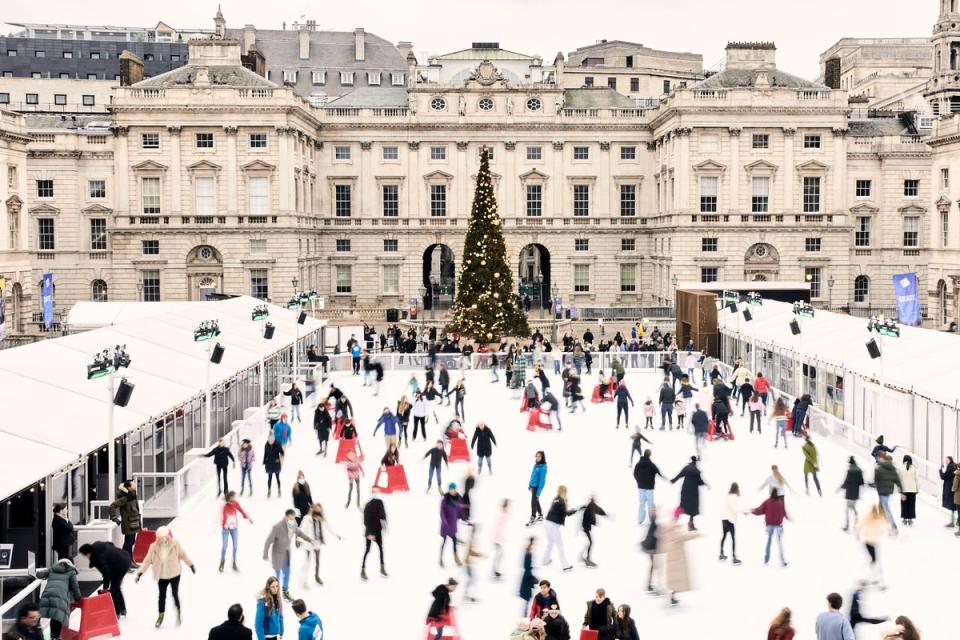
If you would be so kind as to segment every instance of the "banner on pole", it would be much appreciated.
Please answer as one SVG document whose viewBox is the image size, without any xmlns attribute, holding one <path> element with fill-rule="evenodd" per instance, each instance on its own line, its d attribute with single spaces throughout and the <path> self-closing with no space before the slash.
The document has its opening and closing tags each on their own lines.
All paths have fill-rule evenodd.
<svg viewBox="0 0 960 640">
<path fill-rule="evenodd" d="M 922 322 L 918 292 L 918 281 L 916 273 L 894 274 L 893 279 L 899 324 L 913 326 L 920 326 Z"/>
<path fill-rule="evenodd" d="M 41 289 L 43 317 L 44 326 L 45 330 L 50 330 L 53 324 L 54 302 L 53 277 L 52 273 L 45 273 L 42 278 Z"/>
</svg>

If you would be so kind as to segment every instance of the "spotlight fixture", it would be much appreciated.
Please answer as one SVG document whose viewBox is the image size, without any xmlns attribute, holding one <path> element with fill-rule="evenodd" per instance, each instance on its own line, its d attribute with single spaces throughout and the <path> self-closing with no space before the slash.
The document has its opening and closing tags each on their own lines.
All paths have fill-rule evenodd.
<svg viewBox="0 0 960 640">
<path fill-rule="evenodd" d="M 194 333 L 194 342 L 201 342 L 209 340 L 220 335 L 221 332 L 219 327 L 218 320 L 202 321 L 195 330 Z"/>
<path fill-rule="evenodd" d="M 102 378 L 121 368 L 128 368 L 132 360 L 126 351 L 126 345 L 116 345 L 113 350 L 112 356 L 109 348 L 105 349 L 101 352 L 94 355 L 93 362 L 87 365 L 87 380 Z"/>
<path fill-rule="evenodd" d="M 872 333 L 877 333 L 883 336 L 896 338 L 900 338 L 900 327 L 896 320 L 892 318 L 888 318 L 881 314 L 880 316 L 871 316 L 868 321 L 868 331 Z"/>
<path fill-rule="evenodd" d="M 799 323 L 796 319 L 790 321 L 789 325 L 792 335 L 801 335 L 801 329 Z"/>
<path fill-rule="evenodd" d="M 252 312 L 252 321 L 258 321 L 265 320 L 269 315 L 269 308 L 266 304 L 262 304 L 255 307 Z"/>
<path fill-rule="evenodd" d="M 815 314 L 814 308 L 807 302 L 801 301 L 796 301 L 793 306 L 793 315 L 806 318 L 813 318 Z"/>
<path fill-rule="evenodd" d="M 755 306 L 762 306 L 762 298 L 759 292 L 748 292 L 746 296 L 746 300 L 748 305 Z"/>
<path fill-rule="evenodd" d="M 299 296 L 295 296 L 288 301 L 287 306 L 288 310 L 295 310 L 299 309 L 302 305 Z"/>
<path fill-rule="evenodd" d="M 731 300 L 726 302 L 726 306 L 728 310 L 732 313 L 736 313 L 737 311 L 737 303 Z"/>
<path fill-rule="evenodd" d="M 875 359 L 880 358 L 882 354 L 879 347 L 878 343 L 875 339 L 871 338 L 865 345 L 869 355 L 870 355 L 871 359 Z"/>
<path fill-rule="evenodd" d="M 273 338 L 275 327 L 272 323 L 268 321 L 265 325 L 263 335 L 264 339 L 269 340 Z"/>
<path fill-rule="evenodd" d="M 752 314 L 748 308 L 744 308 L 743 310 L 743 314 L 744 320 L 748 322 L 752 321 Z"/>
</svg>

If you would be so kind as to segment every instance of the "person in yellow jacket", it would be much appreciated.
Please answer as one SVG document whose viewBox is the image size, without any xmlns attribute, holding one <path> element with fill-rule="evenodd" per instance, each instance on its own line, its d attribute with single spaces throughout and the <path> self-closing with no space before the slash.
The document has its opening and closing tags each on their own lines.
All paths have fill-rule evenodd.
<svg viewBox="0 0 960 640">
<path fill-rule="evenodd" d="M 179 586 L 181 571 L 181 563 L 186 564 L 195 575 L 195 566 L 178 541 L 173 538 L 168 527 L 162 526 L 156 530 L 156 541 L 151 545 L 143 562 L 137 572 L 136 579 L 138 583 L 148 567 L 152 567 L 154 579 L 158 582 L 159 593 L 158 608 L 158 617 L 154 625 L 159 628 L 162 624 L 164 619 L 167 587 L 171 588 L 174 602 L 177 610 L 177 624 L 181 624 L 181 606 L 179 596 Z"/>
</svg>

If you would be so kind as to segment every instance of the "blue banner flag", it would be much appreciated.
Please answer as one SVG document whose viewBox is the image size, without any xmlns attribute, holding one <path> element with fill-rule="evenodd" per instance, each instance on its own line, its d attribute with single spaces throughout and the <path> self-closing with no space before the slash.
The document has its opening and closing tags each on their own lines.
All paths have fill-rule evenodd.
<svg viewBox="0 0 960 640">
<path fill-rule="evenodd" d="M 893 280 L 899 323 L 903 325 L 914 326 L 920 326 L 922 322 L 918 291 L 918 281 L 916 273 L 894 274 Z"/>
<path fill-rule="evenodd" d="M 53 277 L 52 273 L 45 273 L 42 278 L 41 290 L 43 317 L 44 326 L 46 330 L 50 330 L 53 324 L 54 301 Z"/>
</svg>

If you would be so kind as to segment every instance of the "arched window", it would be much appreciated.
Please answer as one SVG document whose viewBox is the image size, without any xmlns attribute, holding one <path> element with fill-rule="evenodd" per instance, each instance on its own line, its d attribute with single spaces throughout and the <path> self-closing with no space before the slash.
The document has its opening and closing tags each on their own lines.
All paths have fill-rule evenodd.
<svg viewBox="0 0 960 640">
<path fill-rule="evenodd" d="M 854 283 L 854 303 L 862 303 L 867 302 L 869 295 L 869 278 L 863 274 L 855 278 Z"/>
<path fill-rule="evenodd" d="M 107 284 L 104 280 L 98 279 L 91 282 L 91 299 L 95 302 L 106 302 L 108 299 L 108 288 Z"/>
<path fill-rule="evenodd" d="M 940 324 L 945 326 L 948 322 L 947 293 L 947 286 L 945 280 L 939 280 L 937 286 L 937 292 L 938 314 Z"/>
</svg>

